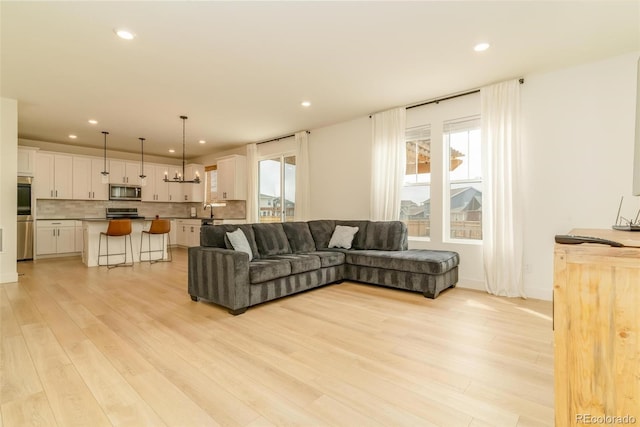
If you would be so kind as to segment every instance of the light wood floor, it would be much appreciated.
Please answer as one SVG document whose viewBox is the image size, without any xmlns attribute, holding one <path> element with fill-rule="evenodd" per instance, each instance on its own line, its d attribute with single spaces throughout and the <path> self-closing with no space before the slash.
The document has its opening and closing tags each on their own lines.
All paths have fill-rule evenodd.
<svg viewBox="0 0 640 427">
<path fill-rule="evenodd" d="M 132 268 L 85 268 L 77 257 L 19 263 L 19 283 L 0 285 L 1 339 L 0 427 L 29 426 L 287 426 L 553 426 L 553 358 L 550 302 L 500 298 L 471 290 L 453 289 L 430 301 L 419 294 L 352 283 L 329 286 L 248 309 L 245 314 L 235 317 L 211 303 L 192 302 L 187 294 L 186 250 L 176 250 L 173 263 L 136 265 Z"/>
</svg>

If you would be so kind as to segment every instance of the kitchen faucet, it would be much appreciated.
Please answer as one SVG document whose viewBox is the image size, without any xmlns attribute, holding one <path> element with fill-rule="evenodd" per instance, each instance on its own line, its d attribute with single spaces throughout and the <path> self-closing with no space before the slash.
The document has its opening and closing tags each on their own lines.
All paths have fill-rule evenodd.
<svg viewBox="0 0 640 427">
<path fill-rule="evenodd" d="M 213 209 L 213 203 L 208 203 L 204 205 L 204 210 L 206 211 L 207 208 L 209 208 L 211 209 L 210 214 L 210 218 L 212 219 L 214 218 Z"/>
</svg>

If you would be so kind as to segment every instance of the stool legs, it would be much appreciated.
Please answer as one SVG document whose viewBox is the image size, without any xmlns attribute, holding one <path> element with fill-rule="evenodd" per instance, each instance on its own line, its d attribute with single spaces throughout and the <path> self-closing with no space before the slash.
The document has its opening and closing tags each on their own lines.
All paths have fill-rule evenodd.
<svg viewBox="0 0 640 427">
<path fill-rule="evenodd" d="M 122 236 L 110 236 L 104 233 L 100 233 L 99 239 L 98 262 L 98 266 L 107 266 L 108 269 L 119 267 L 129 267 L 133 266 L 133 252 L 131 236 L 130 234 Z M 124 252 L 111 254 L 109 251 L 109 237 L 124 237 Z M 109 261 L 109 257 L 120 256 L 124 254 L 124 261 L 119 263 L 111 264 Z M 101 244 L 103 235 L 106 239 L 106 254 L 101 254 Z M 127 254 L 130 252 L 131 254 L 131 262 L 127 264 Z M 106 262 L 107 263 L 103 264 L 99 261 L 106 256 Z M 127 236 L 129 241 L 129 252 L 127 250 Z"/>
<path fill-rule="evenodd" d="M 161 234 L 162 237 L 162 242 L 161 249 L 157 249 L 155 250 L 151 249 L 151 235 L 160 235 L 160 234 L 150 233 L 146 231 L 141 232 L 140 253 L 140 262 L 147 261 L 151 263 L 164 262 L 172 262 L 172 253 L 171 248 L 170 235 L 166 233 Z M 146 234 L 148 237 L 148 250 L 143 250 L 143 244 L 144 238 L 142 237 Z M 163 253 L 161 257 L 156 259 L 151 259 L 151 254 L 157 252 Z M 166 245 L 167 253 L 167 259 L 164 254 L 165 243 L 165 234 L 167 237 L 167 241 Z M 142 254 L 148 254 L 149 259 L 145 260 L 142 259 Z"/>
</svg>

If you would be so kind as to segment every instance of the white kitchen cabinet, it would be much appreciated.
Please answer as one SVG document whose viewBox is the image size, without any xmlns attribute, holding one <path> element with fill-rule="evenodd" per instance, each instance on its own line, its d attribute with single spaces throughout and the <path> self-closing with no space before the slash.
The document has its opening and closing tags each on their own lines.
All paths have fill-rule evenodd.
<svg viewBox="0 0 640 427">
<path fill-rule="evenodd" d="M 26 176 L 33 177 L 35 172 L 35 154 L 38 149 L 31 147 L 18 147 L 17 168 L 17 176 Z"/>
<path fill-rule="evenodd" d="M 83 248 L 84 244 L 83 239 L 83 232 L 82 221 L 74 221 L 74 230 L 75 228 L 74 235 L 74 240 L 75 242 L 74 247 L 74 251 L 77 252 L 83 252 Z"/>
<path fill-rule="evenodd" d="M 139 175 L 141 174 L 140 163 L 134 162 L 129 162 L 121 160 L 110 160 L 109 163 L 110 167 L 109 174 L 109 182 L 112 184 L 118 184 L 141 185 L 141 181 Z"/>
<path fill-rule="evenodd" d="M 165 173 L 168 173 L 169 165 L 154 165 L 150 164 L 145 166 L 146 184 L 142 190 L 142 200 L 149 202 L 165 202 L 169 201 L 169 187 L 167 182 L 164 182 Z"/>
<path fill-rule="evenodd" d="M 168 182 L 168 201 L 173 202 L 181 202 L 183 198 L 183 187 L 192 184 L 183 184 Z"/>
<path fill-rule="evenodd" d="M 103 159 L 90 157 L 73 156 L 73 182 L 72 189 L 73 199 L 82 200 L 108 200 L 108 184 L 102 182 L 102 177 L 101 173 L 104 167 Z"/>
<path fill-rule="evenodd" d="M 177 220 L 173 219 L 175 220 L 171 220 L 171 226 L 169 236 L 169 241 L 172 247 L 173 246 L 177 245 Z"/>
<path fill-rule="evenodd" d="M 76 252 L 75 230 L 76 232 L 75 221 L 71 220 L 38 220 L 36 228 L 36 256 L 71 253 Z"/>
<path fill-rule="evenodd" d="M 196 176 L 200 178 L 200 183 L 183 184 L 183 202 L 204 202 L 204 187 L 205 189 L 204 181 L 205 179 L 204 166 L 197 164 L 188 164 L 185 168 L 186 179 L 193 180 Z"/>
<path fill-rule="evenodd" d="M 177 225 L 176 235 L 177 245 L 185 247 L 200 246 L 200 234 L 201 220 L 194 220 L 178 219 L 176 221 Z"/>
<path fill-rule="evenodd" d="M 36 199 L 72 199 L 73 178 L 73 160 L 73 156 L 53 153 L 36 152 L 35 156 L 34 189 Z"/>
<path fill-rule="evenodd" d="M 233 155 L 217 159 L 217 200 L 246 200 L 246 157 L 239 155 Z"/>
</svg>

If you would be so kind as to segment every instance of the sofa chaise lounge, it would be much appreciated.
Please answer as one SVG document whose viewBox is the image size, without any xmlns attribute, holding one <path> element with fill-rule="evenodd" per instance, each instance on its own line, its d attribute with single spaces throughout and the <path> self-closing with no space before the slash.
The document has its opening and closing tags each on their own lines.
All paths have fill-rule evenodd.
<svg viewBox="0 0 640 427">
<path fill-rule="evenodd" d="M 419 292 L 430 298 L 436 298 L 442 290 L 457 285 L 459 256 L 455 251 L 408 250 L 408 234 L 406 225 L 399 221 L 367 221 L 316 220 L 303 222 L 226 225 L 205 225 L 201 227 L 200 246 L 188 249 L 188 291 L 193 301 L 207 300 L 227 308 L 232 315 L 242 314 L 250 306 L 328 284 L 349 280 Z M 354 231 L 358 229 L 350 242 L 342 247 L 330 247 L 338 231 Z M 228 233 L 241 230 L 250 248 L 234 248 Z"/>
</svg>

